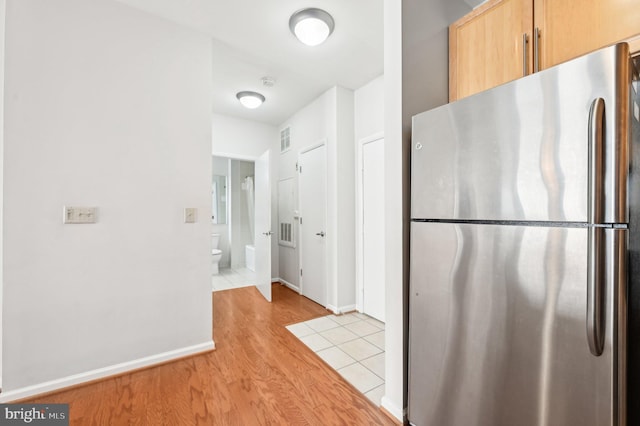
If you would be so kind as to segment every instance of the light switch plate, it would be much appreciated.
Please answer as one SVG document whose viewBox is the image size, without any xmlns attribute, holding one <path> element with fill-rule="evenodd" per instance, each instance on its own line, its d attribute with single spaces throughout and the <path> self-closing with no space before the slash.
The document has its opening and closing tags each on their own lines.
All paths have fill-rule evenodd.
<svg viewBox="0 0 640 426">
<path fill-rule="evenodd" d="M 196 223 L 197 221 L 197 208 L 185 208 L 184 215 L 184 222 L 187 223 Z"/>
<path fill-rule="evenodd" d="M 91 224 L 97 222 L 97 207 L 86 207 L 68 206 L 64 206 L 63 215 L 63 224 Z"/>
</svg>

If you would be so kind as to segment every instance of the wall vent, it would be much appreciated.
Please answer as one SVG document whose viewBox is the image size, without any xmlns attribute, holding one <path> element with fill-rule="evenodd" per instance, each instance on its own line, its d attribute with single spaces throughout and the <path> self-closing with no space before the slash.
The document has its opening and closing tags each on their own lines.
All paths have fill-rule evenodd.
<svg viewBox="0 0 640 426">
<path fill-rule="evenodd" d="M 280 240 L 281 242 L 292 243 L 292 224 L 290 223 L 280 223 Z"/>
<path fill-rule="evenodd" d="M 291 139 L 291 134 L 290 127 L 285 127 L 287 128 L 282 129 L 280 133 L 281 153 L 288 151 L 290 149 Z"/>
<path fill-rule="evenodd" d="M 296 244 L 295 237 L 296 239 L 296 232 L 294 212 L 295 198 L 294 185 L 295 181 L 294 178 L 287 178 L 279 181 L 278 184 L 278 221 L 279 225 L 278 240 L 279 245 L 289 247 L 295 248 Z"/>
</svg>

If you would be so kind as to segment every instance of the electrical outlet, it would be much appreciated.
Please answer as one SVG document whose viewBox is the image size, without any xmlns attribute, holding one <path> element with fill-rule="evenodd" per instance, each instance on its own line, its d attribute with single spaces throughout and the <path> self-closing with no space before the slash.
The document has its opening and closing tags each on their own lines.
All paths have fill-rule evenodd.
<svg viewBox="0 0 640 426">
<path fill-rule="evenodd" d="M 64 206 L 63 215 L 63 224 L 89 224 L 97 222 L 97 207 L 84 207 Z"/>
<path fill-rule="evenodd" d="M 187 223 L 196 223 L 197 221 L 197 208 L 185 208 L 184 215 L 184 222 Z"/>
</svg>

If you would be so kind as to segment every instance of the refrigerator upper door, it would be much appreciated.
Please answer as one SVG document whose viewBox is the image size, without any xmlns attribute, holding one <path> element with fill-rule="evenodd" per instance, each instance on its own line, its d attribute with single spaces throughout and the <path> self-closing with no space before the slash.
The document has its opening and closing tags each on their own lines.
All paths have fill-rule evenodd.
<svg viewBox="0 0 640 426">
<path fill-rule="evenodd" d="M 594 200 L 603 202 L 601 220 L 606 223 L 627 223 L 626 193 L 628 142 L 628 89 L 630 81 L 628 48 L 627 44 L 619 44 L 501 86 L 418 115 L 413 118 L 412 154 L 411 215 L 415 219 L 588 222 Z M 598 138 L 602 138 L 604 159 L 590 163 L 590 139 L 594 144 Z M 599 188 L 591 188 L 590 170 L 601 164 L 604 175 Z M 592 106 L 597 99 L 602 99 L 604 108 L 594 110 Z"/>
<path fill-rule="evenodd" d="M 608 228 L 604 232 L 606 274 L 601 289 L 604 293 L 592 303 L 601 304 L 604 329 L 602 352 L 598 357 L 590 351 L 588 331 L 590 304 L 586 282 L 588 227 L 502 226 L 473 224 L 429 223 L 411 222 L 411 261 L 408 419 L 415 425 L 517 426 L 540 426 L 563 425 L 599 426 L 624 424 L 624 390 L 619 388 L 618 371 L 624 371 L 616 354 L 617 340 L 624 330 L 618 329 L 616 316 L 624 315 L 624 305 L 617 306 L 626 283 L 623 268 L 627 230 Z"/>
</svg>

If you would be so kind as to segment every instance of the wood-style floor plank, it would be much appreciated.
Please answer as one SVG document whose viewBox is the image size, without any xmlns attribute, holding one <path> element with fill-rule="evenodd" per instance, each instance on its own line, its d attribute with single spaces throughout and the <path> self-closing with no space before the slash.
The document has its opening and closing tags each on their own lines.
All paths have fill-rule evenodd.
<svg viewBox="0 0 640 426">
<path fill-rule="evenodd" d="M 70 403 L 70 425 L 244 425 L 394 425 L 390 419 L 296 338 L 284 326 L 329 314 L 324 308 L 278 284 L 273 284 L 273 303 L 267 303 L 253 286 L 213 293 L 215 351 L 123 375 L 27 401 L 37 403 Z"/>
</svg>

